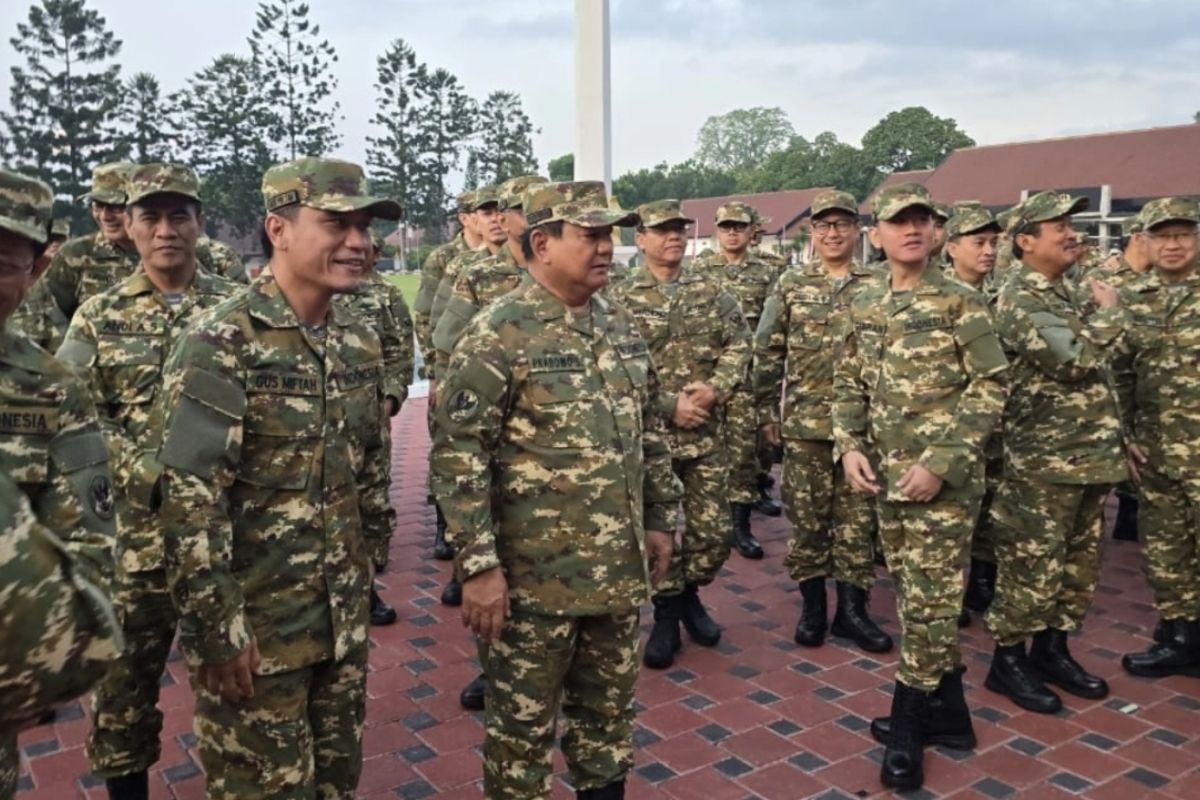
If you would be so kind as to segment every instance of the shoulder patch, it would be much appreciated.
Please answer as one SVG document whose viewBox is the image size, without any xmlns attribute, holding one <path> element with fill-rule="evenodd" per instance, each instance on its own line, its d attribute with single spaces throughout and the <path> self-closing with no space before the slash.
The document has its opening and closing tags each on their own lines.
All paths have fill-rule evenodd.
<svg viewBox="0 0 1200 800">
<path fill-rule="evenodd" d="M 480 400 L 478 395 L 473 389 L 463 388 L 457 391 L 450 397 L 447 407 L 447 415 L 455 422 L 460 424 L 470 421 L 478 414 L 480 407 Z"/>
<path fill-rule="evenodd" d="M 92 510 L 99 518 L 105 521 L 113 520 L 115 513 L 115 504 L 114 495 L 111 483 L 107 474 L 97 474 L 91 480 L 88 487 L 87 499 Z"/>
</svg>

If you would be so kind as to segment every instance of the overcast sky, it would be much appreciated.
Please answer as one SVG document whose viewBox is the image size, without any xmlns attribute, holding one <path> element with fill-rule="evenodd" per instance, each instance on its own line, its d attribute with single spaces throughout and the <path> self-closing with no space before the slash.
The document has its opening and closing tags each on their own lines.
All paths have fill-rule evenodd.
<svg viewBox="0 0 1200 800">
<path fill-rule="evenodd" d="M 810 138 L 827 129 L 857 145 L 862 134 L 890 110 L 922 104 L 938 115 L 953 117 L 980 144 L 1190 122 L 1200 105 L 1200 2 L 1196 0 L 1009 0 L 999 3 L 940 0 L 839 0 L 612 0 L 614 173 L 687 158 L 694 152 L 696 131 L 708 116 L 747 106 L 780 106 L 787 111 L 797 132 Z M 519 92 L 536 127 L 535 152 L 541 164 L 573 149 L 573 0 L 309 0 L 313 16 L 338 51 L 344 158 L 361 159 L 372 111 L 375 59 L 394 37 L 405 38 L 428 65 L 449 69 L 480 99 L 497 88 Z M 143 70 L 155 73 L 169 92 L 221 52 L 246 53 L 255 0 L 90 0 L 125 44 L 120 58 L 126 75 Z M 0 102 L 7 102 L 14 54 L 6 40 L 0 48 Z M 15 11 L 24 14 L 25 0 L 5 0 L 0 22 L 4 40 L 15 33 Z"/>
</svg>

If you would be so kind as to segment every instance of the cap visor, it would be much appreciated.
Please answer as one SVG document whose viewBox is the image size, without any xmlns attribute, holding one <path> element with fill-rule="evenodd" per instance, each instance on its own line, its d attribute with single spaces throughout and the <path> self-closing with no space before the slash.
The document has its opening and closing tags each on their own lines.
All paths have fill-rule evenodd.
<svg viewBox="0 0 1200 800">
<path fill-rule="evenodd" d="M 1090 206 L 1090 201 L 1085 197 L 1076 197 L 1063 214 L 1074 214 L 1078 212 L 1086 211 Z"/>
<path fill-rule="evenodd" d="M 576 214 L 562 217 L 564 221 L 577 226 L 587 228 L 595 228 L 615 226 L 626 227 L 638 224 L 639 216 L 635 213 L 619 209 L 596 209 L 580 214 Z"/>
<path fill-rule="evenodd" d="M 45 244 L 48 238 L 48 230 L 29 223 L 16 220 L 4 216 L 0 216 L 0 229 L 5 230 L 29 239 L 38 244 Z"/>
<path fill-rule="evenodd" d="M 931 204 L 918 200 L 914 200 L 888 210 L 885 214 L 877 215 L 876 219 L 883 221 L 889 221 L 909 209 L 915 207 L 919 207 L 927 209 L 932 215 L 936 215 L 936 210 Z"/>
<path fill-rule="evenodd" d="M 304 204 L 323 210 L 336 212 L 359 211 L 366 211 L 376 218 L 392 221 L 399 221 L 403 214 L 402 206 L 397 201 L 367 196 L 334 196 L 325 201 L 319 200 L 305 202 Z"/>
<path fill-rule="evenodd" d="M 657 227 L 672 222 L 682 222 L 690 225 L 695 224 L 695 220 L 684 216 L 674 216 L 658 220 L 652 224 L 647 224 L 643 221 L 643 225 L 648 228 L 653 227 Z"/>
<path fill-rule="evenodd" d="M 106 190 L 101 191 L 90 191 L 78 196 L 76 200 L 80 202 L 97 202 L 109 205 L 126 205 L 126 193 Z"/>
</svg>

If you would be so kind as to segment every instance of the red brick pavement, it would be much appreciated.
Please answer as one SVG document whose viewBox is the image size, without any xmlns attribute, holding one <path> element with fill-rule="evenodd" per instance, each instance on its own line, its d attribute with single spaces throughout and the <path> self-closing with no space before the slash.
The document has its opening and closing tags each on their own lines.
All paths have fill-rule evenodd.
<svg viewBox="0 0 1200 800">
<path fill-rule="evenodd" d="M 885 793 L 877 777 L 881 750 L 867 734 L 868 718 L 887 712 L 896 654 L 868 656 L 834 640 L 817 650 L 798 649 L 791 640 L 799 594 L 780 564 L 788 533 L 785 520 L 754 519 L 769 558 L 753 563 L 735 555 L 704 598 L 727 632 L 716 650 L 686 644 L 672 671 L 643 673 L 639 688 L 636 769 L 629 782 L 629 797 L 717 800 L 869 797 Z M 1030 714 L 982 688 L 991 645 L 978 621 L 963 631 L 968 690 L 980 743 L 973 755 L 931 749 L 926 756 L 927 786 L 916 796 L 979 797 L 1200 798 L 1200 681 L 1183 678 L 1146 682 L 1122 672 L 1118 656 L 1147 646 L 1154 618 L 1137 545 L 1106 540 L 1103 577 L 1084 636 L 1073 647 L 1082 662 L 1111 681 L 1112 698 L 1095 703 L 1065 695 L 1066 709 L 1055 717 Z M 425 404 L 418 398 L 396 419 L 393 497 L 398 516 L 389 569 L 379 578 L 385 598 L 399 610 L 399 624 L 374 630 L 361 798 L 479 798 L 481 716 L 460 710 L 457 692 L 475 673 L 474 649 L 452 610 L 437 600 L 450 566 L 430 559 L 434 513 L 425 503 L 426 453 Z M 103 799 L 101 783 L 89 776 L 82 746 L 88 724 L 79 704 L 73 704 L 52 725 L 22 734 L 22 800 Z M 162 758 L 151 777 L 153 800 L 202 798 L 203 782 L 191 729 L 192 704 L 182 663 L 174 661 L 165 676 L 162 703 L 166 716 Z M 882 573 L 872 609 L 893 634 L 896 630 L 891 583 Z M 562 779 L 555 784 L 555 798 L 573 797 Z"/>
</svg>

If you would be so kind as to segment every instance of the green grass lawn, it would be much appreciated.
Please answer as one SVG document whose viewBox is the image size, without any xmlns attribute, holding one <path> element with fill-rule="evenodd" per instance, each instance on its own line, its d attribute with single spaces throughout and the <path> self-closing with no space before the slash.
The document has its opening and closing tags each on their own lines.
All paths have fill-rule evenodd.
<svg viewBox="0 0 1200 800">
<path fill-rule="evenodd" d="M 420 273 L 404 273 L 402 274 L 392 274 L 385 276 L 388 281 L 402 290 L 405 301 L 411 310 L 418 291 L 420 279 Z"/>
</svg>

